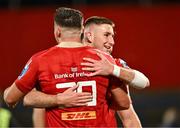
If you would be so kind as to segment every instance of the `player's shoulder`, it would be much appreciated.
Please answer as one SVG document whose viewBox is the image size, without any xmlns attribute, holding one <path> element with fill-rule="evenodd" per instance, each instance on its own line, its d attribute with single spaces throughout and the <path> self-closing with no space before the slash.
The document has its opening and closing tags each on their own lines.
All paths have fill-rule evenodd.
<svg viewBox="0 0 180 128">
<path fill-rule="evenodd" d="M 128 64 L 126 63 L 127 62 L 120 58 L 115 58 L 115 60 L 116 64 L 125 68 L 129 68 Z"/>
<path fill-rule="evenodd" d="M 89 46 L 85 46 L 85 47 L 84 51 L 85 50 L 88 52 L 95 54 L 97 49 L 93 47 Z"/>
<path fill-rule="evenodd" d="M 114 63 L 115 63 L 115 60 L 110 54 L 95 48 L 94 51 L 95 49 L 96 54 L 99 53 L 103 55 L 110 61 Z"/>
<path fill-rule="evenodd" d="M 95 48 L 94 50 L 99 53 L 102 54 L 107 57 L 110 58 L 114 59 L 110 54 L 100 50 Z"/>
<path fill-rule="evenodd" d="M 97 53 L 100 52 L 101 52 L 101 51 L 93 47 L 89 46 L 85 46 L 85 49 L 84 47 L 83 52 L 85 52 L 87 54 L 97 56 Z"/>
<path fill-rule="evenodd" d="M 52 46 L 54 47 L 51 47 L 47 49 L 40 51 L 34 54 L 33 55 L 31 58 L 36 59 L 36 58 L 40 58 L 50 53 L 56 49 L 56 46 Z"/>
</svg>

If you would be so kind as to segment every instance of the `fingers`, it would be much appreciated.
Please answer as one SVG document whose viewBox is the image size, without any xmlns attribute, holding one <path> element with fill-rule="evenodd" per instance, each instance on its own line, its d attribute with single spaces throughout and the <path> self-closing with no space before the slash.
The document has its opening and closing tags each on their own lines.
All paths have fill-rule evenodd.
<svg viewBox="0 0 180 128">
<path fill-rule="evenodd" d="M 93 97 L 91 93 L 89 92 L 84 92 L 80 93 L 77 93 L 78 97 L 77 96 L 77 101 L 75 102 L 79 103 L 88 102 L 92 101 Z"/>
<path fill-rule="evenodd" d="M 102 54 L 98 52 L 97 51 L 97 55 L 101 58 L 101 60 L 105 58 L 106 57 Z"/>
<path fill-rule="evenodd" d="M 86 96 L 82 96 L 78 98 L 78 102 L 88 102 L 92 100 L 93 98 L 93 96 L 92 95 L 88 95 Z"/>
<path fill-rule="evenodd" d="M 91 99 L 82 99 L 77 102 L 79 103 L 84 103 L 91 102 L 92 101 L 92 97 Z"/>
<path fill-rule="evenodd" d="M 69 88 L 65 91 L 66 93 L 69 92 L 73 92 L 77 89 L 79 85 L 74 85 L 74 86 Z"/>
<path fill-rule="evenodd" d="M 75 90 L 80 86 L 77 84 L 76 85 L 70 88 L 71 89 L 74 91 Z"/>
<path fill-rule="evenodd" d="M 79 97 L 79 98 L 76 102 L 71 105 L 75 106 L 87 106 L 89 101 L 90 102 L 91 102 L 93 98 L 92 96 L 82 96 L 84 97 Z"/>
<path fill-rule="evenodd" d="M 92 99 L 92 93 L 90 92 L 82 92 L 80 93 L 75 93 L 80 97 L 91 97 Z"/>
<path fill-rule="evenodd" d="M 93 98 L 94 97 L 90 94 L 92 93 L 86 92 L 82 92 L 84 93 L 77 93 L 77 98 L 76 98 L 69 103 L 71 104 L 67 104 L 64 106 L 69 107 L 83 106 L 87 106 L 89 101 L 90 102 L 91 102 Z"/>
<path fill-rule="evenodd" d="M 97 62 L 98 61 L 91 58 L 83 58 L 84 61 L 87 61 L 93 63 Z"/>
<path fill-rule="evenodd" d="M 95 68 L 85 67 L 83 67 L 82 70 L 87 71 L 95 71 Z"/>
<path fill-rule="evenodd" d="M 85 62 L 81 63 L 82 66 L 86 66 L 82 68 L 82 70 L 87 71 L 95 71 L 99 69 L 99 65 L 97 65 L 97 60 L 95 65 L 95 63 L 91 63 Z"/>
<path fill-rule="evenodd" d="M 86 57 L 82 59 L 85 61 L 87 61 L 93 63 L 97 63 L 95 62 L 99 61 L 91 58 L 86 58 Z M 102 59 L 100 60 L 107 59 L 103 54 L 97 51 L 97 53 L 96 53 L 99 57 L 100 58 Z M 86 65 L 89 66 L 89 65 L 90 64 Z"/>
<path fill-rule="evenodd" d="M 84 103 L 74 103 L 66 105 L 59 105 L 59 107 L 60 109 L 68 107 L 74 107 L 87 106 L 89 104 L 86 102 Z"/>
<path fill-rule="evenodd" d="M 82 66 L 86 66 L 93 67 L 95 65 L 92 63 L 85 62 L 81 63 Z"/>
<path fill-rule="evenodd" d="M 89 104 L 87 103 L 79 103 L 75 104 L 71 106 L 68 107 L 72 107 L 75 106 L 73 107 L 80 106 L 87 106 Z"/>
<path fill-rule="evenodd" d="M 100 72 L 98 71 L 95 72 L 87 74 L 85 74 L 85 76 L 92 77 L 93 76 L 100 75 Z"/>
</svg>

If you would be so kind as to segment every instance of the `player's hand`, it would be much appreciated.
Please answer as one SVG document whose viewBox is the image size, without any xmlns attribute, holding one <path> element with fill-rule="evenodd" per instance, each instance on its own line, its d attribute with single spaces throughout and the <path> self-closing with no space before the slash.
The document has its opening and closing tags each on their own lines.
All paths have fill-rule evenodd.
<svg viewBox="0 0 180 128">
<path fill-rule="evenodd" d="M 74 86 L 68 89 L 62 93 L 57 94 L 57 103 L 58 103 L 60 107 L 70 107 L 83 106 L 87 106 L 87 103 L 93 100 L 91 99 L 93 98 L 91 93 L 89 92 L 84 92 L 78 93 L 74 91 L 78 88 L 78 85 L 77 85 L 75 86 Z"/>
<path fill-rule="evenodd" d="M 98 52 L 97 54 L 100 58 L 100 60 L 95 60 L 91 58 L 83 58 L 84 61 L 87 61 L 80 64 L 85 67 L 82 68 L 82 70 L 87 71 L 92 71 L 92 73 L 86 74 L 86 76 L 90 76 L 101 75 L 108 75 L 112 74 L 113 70 L 113 65 L 105 56 Z"/>
</svg>

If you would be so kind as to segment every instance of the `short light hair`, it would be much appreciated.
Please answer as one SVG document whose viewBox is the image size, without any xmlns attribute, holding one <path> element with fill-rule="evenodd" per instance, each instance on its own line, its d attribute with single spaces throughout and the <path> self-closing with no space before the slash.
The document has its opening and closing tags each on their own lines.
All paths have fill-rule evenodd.
<svg viewBox="0 0 180 128">
<path fill-rule="evenodd" d="M 113 27 L 115 27 L 115 25 L 113 21 L 107 18 L 98 16 L 91 16 L 93 17 L 89 17 L 86 21 L 85 20 L 84 27 L 86 27 L 92 24 L 100 25 L 103 24 L 108 24 L 112 26 Z"/>
</svg>

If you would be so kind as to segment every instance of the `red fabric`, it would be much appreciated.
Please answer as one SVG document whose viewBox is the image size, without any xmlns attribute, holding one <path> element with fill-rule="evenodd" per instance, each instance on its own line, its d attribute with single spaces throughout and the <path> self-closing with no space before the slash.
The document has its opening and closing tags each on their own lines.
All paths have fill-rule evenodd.
<svg viewBox="0 0 180 128">
<path fill-rule="evenodd" d="M 79 63 L 83 61 L 83 57 L 90 57 L 95 59 L 99 59 L 94 48 L 87 47 L 75 48 L 60 48 L 55 46 L 47 50 L 34 55 L 27 64 L 26 68 L 23 75 L 21 74 L 19 78 L 16 81 L 17 87 L 21 90 L 26 93 L 33 88 L 38 84 L 42 90 L 44 92 L 48 94 L 56 94 L 62 92 L 69 87 L 67 84 L 69 82 L 75 83 L 79 82 L 85 82 L 82 84 L 82 91 L 91 91 L 95 90 L 94 94 L 95 94 L 97 98 L 94 98 L 97 100 L 95 105 L 91 106 L 82 107 L 66 108 L 52 108 L 46 109 L 46 118 L 47 126 L 52 127 L 85 127 L 83 126 L 92 127 L 97 127 L 95 126 L 104 127 L 110 127 L 108 126 L 115 127 L 117 124 L 114 115 L 114 111 L 110 110 L 107 103 L 106 98 L 106 94 L 109 83 L 108 77 L 103 77 L 99 76 L 93 77 L 86 77 L 82 74 L 86 73 L 80 69 L 83 67 Z M 92 85 L 92 81 L 96 81 L 96 83 Z M 113 59 L 109 57 L 111 62 Z M 86 87 L 83 86 L 87 83 Z M 74 112 L 72 113 L 66 113 L 68 112 Z M 63 118 L 63 113 L 65 115 Z"/>
<path fill-rule="evenodd" d="M 122 96 L 120 93 L 117 98 L 117 95 L 116 97 L 112 97 L 112 95 L 110 91 L 110 89 L 112 89 L 120 88 L 126 92 L 129 96 L 130 103 L 132 103 L 132 102 L 129 92 L 129 86 L 119 79 L 120 78 L 111 77 L 110 80 L 111 80 L 110 83 L 110 88 L 108 91 L 107 98 L 108 102 L 109 100 L 110 102 L 109 104 L 111 109 L 115 110 L 119 110 L 124 109 L 122 106 L 118 105 L 118 99 L 116 99 Z M 121 67 L 129 68 L 125 61 L 119 58 L 116 58 L 115 61 L 116 64 Z"/>
</svg>

